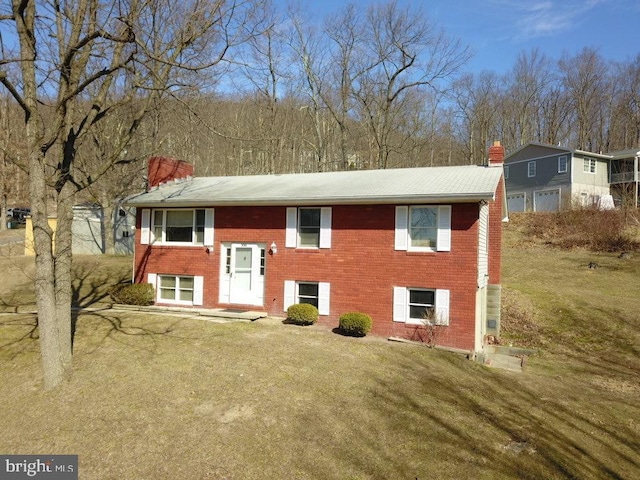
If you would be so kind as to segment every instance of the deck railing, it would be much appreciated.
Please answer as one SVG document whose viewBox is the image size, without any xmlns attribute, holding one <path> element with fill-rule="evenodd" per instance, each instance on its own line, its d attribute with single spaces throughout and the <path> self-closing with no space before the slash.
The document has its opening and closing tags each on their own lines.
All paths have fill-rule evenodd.
<svg viewBox="0 0 640 480">
<path fill-rule="evenodd" d="M 612 173 L 610 176 L 610 182 L 611 184 L 637 181 L 637 178 L 634 177 L 634 172 L 624 172 L 622 173 Z"/>
</svg>

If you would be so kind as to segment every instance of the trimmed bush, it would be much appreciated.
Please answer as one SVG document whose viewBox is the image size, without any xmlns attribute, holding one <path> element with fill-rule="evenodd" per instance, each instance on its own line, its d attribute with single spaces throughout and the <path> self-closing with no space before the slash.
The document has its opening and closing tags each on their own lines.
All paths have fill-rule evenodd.
<svg viewBox="0 0 640 480">
<path fill-rule="evenodd" d="M 155 300 L 155 289 L 150 283 L 143 283 L 139 284 L 118 285 L 109 292 L 110 296 L 114 302 L 129 305 L 145 306 L 154 304 Z"/>
<path fill-rule="evenodd" d="M 339 327 L 342 332 L 348 335 L 359 336 L 364 336 L 371 331 L 372 325 L 372 318 L 367 314 L 359 312 L 349 312 L 340 316 L 339 321 Z"/>
<path fill-rule="evenodd" d="M 290 306 L 287 310 L 287 320 L 293 323 L 300 325 L 310 325 L 314 324 L 317 320 L 319 315 L 318 309 L 313 305 L 304 303 L 305 304 L 295 304 Z"/>
</svg>

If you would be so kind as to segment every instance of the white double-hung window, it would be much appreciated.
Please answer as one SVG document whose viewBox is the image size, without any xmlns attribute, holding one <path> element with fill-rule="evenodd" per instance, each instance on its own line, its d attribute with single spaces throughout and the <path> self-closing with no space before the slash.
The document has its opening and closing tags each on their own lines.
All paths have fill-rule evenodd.
<svg viewBox="0 0 640 480">
<path fill-rule="evenodd" d="M 286 248 L 306 248 L 311 249 L 318 248 L 322 249 L 331 247 L 331 217 L 332 211 L 331 207 L 290 207 L 286 209 Z"/>
<path fill-rule="evenodd" d="M 596 172 L 596 167 L 597 163 L 595 158 L 589 157 L 585 157 L 583 161 L 583 172 L 586 173 L 595 174 Z"/>
<path fill-rule="evenodd" d="M 568 169 L 567 157 L 568 156 L 564 155 L 558 158 L 558 173 L 566 173 Z"/>
<path fill-rule="evenodd" d="M 143 209 L 141 221 L 142 232 L 141 237 L 141 243 L 146 244 L 150 243 L 168 245 L 200 245 L 213 246 L 213 231 L 214 209 L 157 209 L 153 210 Z"/>
<path fill-rule="evenodd" d="M 416 206 L 397 206 L 395 222 L 395 250 L 422 251 L 451 251 L 451 205 L 429 206 L 414 205 Z"/>
<path fill-rule="evenodd" d="M 326 282 L 300 281 L 286 280 L 284 283 L 284 312 L 292 305 L 295 304 L 307 303 L 315 306 L 318 310 L 320 315 L 328 315 L 330 311 L 330 284 Z"/>
<path fill-rule="evenodd" d="M 153 286 L 156 292 L 156 302 L 190 306 L 199 305 L 203 305 L 203 296 L 204 278 L 201 276 L 178 275 L 149 273 L 147 281 Z"/>
<path fill-rule="evenodd" d="M 449 313 L 450 291 L 443 289 L 414 288 L 400 287 L 394 287 L 393 294 L 393 321 L 419 325 L 449 325 Z"/>
</svg>

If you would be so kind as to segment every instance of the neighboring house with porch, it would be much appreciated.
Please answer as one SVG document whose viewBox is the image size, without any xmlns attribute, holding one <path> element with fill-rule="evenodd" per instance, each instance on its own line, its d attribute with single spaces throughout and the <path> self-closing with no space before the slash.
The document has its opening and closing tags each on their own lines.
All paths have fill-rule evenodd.
<svg viewBox="0 0 640 480">
<path fill-rule="evenodd" d="M 135 243 L 134 282 L 153 284 L 158 305 L 255 310 L 283 318 L 289 305 L 309 302 L 318 308 L 322 325 L 337 326 L 341 313 L 363 311 L 373 318 L 373 334 L 414 338 L 425 332 L 425 316 L 435 314 L 438 344 L 470 352 L 482 351 L 486 335 L 499 334 L 500 271 L 502 225 L 506 212 L 502 167 L 503 149 L 497 146 L 490 166 L 466 166 L 230 177 L 188 178 L 167 182 L 129 199 L 126 204 L 137 208 Z"/>
<path fill-rule="evenodd" d="M 616 204 L 638 207 L 640 204 L 640 149 L 632 149 L 630 150 L 618 151 L 610 153 L 610 175 L 611 193 L 616 201 Z"/>
<path fill-rule="evenodd" d="M 556 211 L 576 200 L 583 205 L 598 205 L 611 202 L 610 191 L 610 156 L 556 146 L 536 143 L 529 143 L 505 155 L 504 168 L 508 208 L 509 212 L 532 211 Z"/>
</svg>

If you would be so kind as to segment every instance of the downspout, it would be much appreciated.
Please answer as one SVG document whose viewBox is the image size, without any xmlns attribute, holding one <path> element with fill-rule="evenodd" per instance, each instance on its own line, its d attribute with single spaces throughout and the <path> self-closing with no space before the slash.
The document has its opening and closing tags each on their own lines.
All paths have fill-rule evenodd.
<svg viewBox="0 0 640 480">
<path fill-rule="evenodd" d="M 637 209 L 638 207 L 638 156 L 636 155 L 633 159 L 633 183 L 635 186 L 635 193 L 633 201 L 633 203 Z"/>
</svg>

